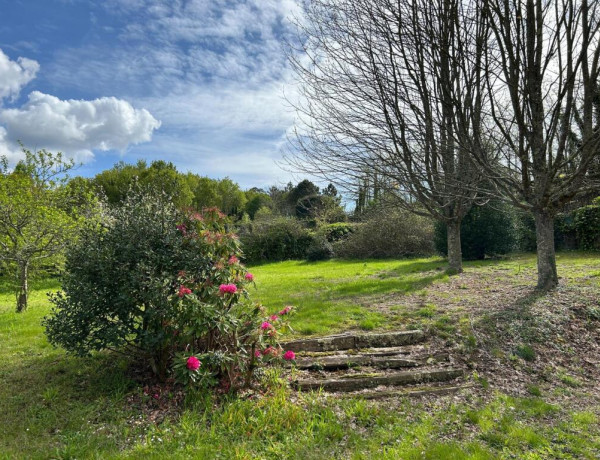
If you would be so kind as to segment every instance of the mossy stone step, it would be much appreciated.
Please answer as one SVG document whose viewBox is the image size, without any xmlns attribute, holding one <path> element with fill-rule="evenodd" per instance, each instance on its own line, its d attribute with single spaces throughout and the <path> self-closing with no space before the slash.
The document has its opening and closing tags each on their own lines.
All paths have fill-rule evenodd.
<svg viewBox="0 0 600 460">
<path fill-rule="evenodd" d="M 463 370 L 455 368 L 446 368 L 442 369 L 435 369 L 412 371 L 403 371 L 386 374 L 360 375 L 349 376 L 333 379 L 307 379 L 295 381 L 294 385 L 297 389 L 306 390 L 316 390 L 320 389 L 330 392 L 346 392 L 378 387 L 379 386 L 395 386 L 412 384 L 416 384 L 424 382 L 436 382 L 452 380 L 463 375 Z"/>
<path fill-rule="evenodd" d="M 353 355 L 336 355 L 317 358 L 298 358 L 295 364 L 297 368 L 311 370 L 333 370 L 350 368 L 364 366 L 386 369 L 394 369 L 410 367 L 417 367 L 434 362 L 447 361 L 450 355 L 446 353 L 439 353 L 434 355 L 414 357 L 390 356 L 380 356 L 368 354 L 363 355 L 359 354 Z"/>
<path fill-rule="evenodd" d="M 423 331 L 419 330 L 394 332 L 375 334 L 354 334 L 350 333 L 314 338 L 296 340 L 283 344 L 283 348 L 297 352 L 321 352 L 356 349 L 367 348 L 374 348 L 395 347 L 417 343 L 423 341 L 425 338 Z"/>
</svg>

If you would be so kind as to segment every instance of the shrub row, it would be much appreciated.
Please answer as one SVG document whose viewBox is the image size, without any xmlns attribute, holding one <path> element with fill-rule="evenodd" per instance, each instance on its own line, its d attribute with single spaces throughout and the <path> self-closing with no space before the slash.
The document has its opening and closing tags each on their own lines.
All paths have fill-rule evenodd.
<svg viewBox="0 0 600 460">
<path fill-rule="evenodd" d="M 301 221 L 293 218 L 271 218 L 259 220 L 243 226 L 240 230 L 245 257 L 248 262 L 276 261 L 292 259 L 323 260 L 333 257 L 348 258 L 377 258 L 408 257 L 430 255 L 435 252 L 447 254 L 447 231 L 444 223 L 433 224 L 431 220 L 400 209 L 373 209 L 357 223 L 336 223 L 323 226 L 313 231 Z M 532 214 L 518 211 L 509 204 L 498 201 L 492 201 L 484 206 L 474 206 L 464 218 L 461 227 L 462 256 L 467 260 L 481 259 L 485 257 L 506 254 L 512 251 L 536 251 L 535 223 Z M 555 222 L 555 240 L 557 249 L 600 250 L 600 197 L 590 205 L 557 216 Z"/>
<path fill-rule="evenodd" d="M 240 228 L 240 237 L 243 247 L 245 260 L 249 262 L 276 261 L 292 259 L 306 259 L 310 261 L 325 260 L 334 256 L 344 258 L 371 258 L 404 257 L 422 255 L 429 255 L 433 253 L 433 227 L 430 220 L 401 210 L 392 210 L 385 212 L 373 212 L 360 223 L 340 223 L 330 224 L 313 231 L 305 227 L 302 221 L 296 219 L 282 218 L 270 219 L 251 223 Z"/>
</svg>

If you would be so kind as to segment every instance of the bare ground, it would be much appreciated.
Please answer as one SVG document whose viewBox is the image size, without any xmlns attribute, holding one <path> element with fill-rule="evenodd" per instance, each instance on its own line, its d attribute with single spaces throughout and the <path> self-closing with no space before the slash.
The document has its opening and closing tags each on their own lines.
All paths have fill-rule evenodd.
<svg viewBox="0 0 600 460">
<path fill-rule="evenodd" d="M 470 370 L 468 379 L 478 384 L 467 393 L 476 393 L 484 398 L 495 390 L 514 396 L 529 396 L 542 392 L 547 401 L 572 406 L 597 405 L 600 401 L 600 260 L 589 259 L 589 266 L 566 267 L 557 289 L 547 292 L 539 292 L 534 289 L 536 273 L 534 268 L 516 265 L 512 268 L 501 266 L 478 267 L 446 281 L 438 282 L 419 292 L 377 299 L 369 306 L 407 327 L 424 327 L 431 335 L 431 352 L 451 351 L 454 359 Z"/>
</svg>

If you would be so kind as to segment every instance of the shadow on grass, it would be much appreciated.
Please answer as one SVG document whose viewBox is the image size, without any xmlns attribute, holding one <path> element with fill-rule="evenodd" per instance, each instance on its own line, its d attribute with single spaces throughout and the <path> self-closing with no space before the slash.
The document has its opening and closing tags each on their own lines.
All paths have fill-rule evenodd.
<svg viewBox="0 0 600 460">
<path fill-rule="evenodd" d="M 332 288 L 331 292 L 334 298 L 375 295 L 391 293 L 391 292 L 400 293 L 406 293 L 425 288 L 437 280 L 445 278 L 447 276 L 445 272 L 441 272 L 433 275 L 423 277 L 399 278 L 392 277 L 363 279 L 356 282 L 346 283 L 341 283 Z"/>
<path fill-rule="evenodd" d="M 124 439 L 140 430 L 129 423 L 138 411 L 136 407 L 131 406 L 125 398 L 138 384 L 128 377 L 126 362 L 122 358 L 111 353 L 101 353 L 89 358 L 79 358 L 56 352 L 35 356 L 26 356 L 3 363 L 0 369 L 0 412 L 2 416 L 2 425 L 0 429 L 0 452 L 8 453 L 6 458 L 86 458 L 90 452 L 118 452 L 118 438 Z M 73 451 L 68 455 L 64 452 Z"/>
<path fill-rule="evenodd" d="M 31 293 L 39 290 L 50 291 L 55 291 L 60 289 L 60 279 L 57 277 L 50 277 L 46 278 L 34 278 L 29 281 L 29 287 Z M 13 295 L 16 288 L 16 283 L 14 279 L 10 277 L 4 276 L 0 278 L 0 295 L 6 294 Z"/>
<path fill-rule="evenodd" d="M 515 298 L 502 309 L 495 310 L 482 316 L 475 324 L 475 328 L 480 327 L 487 331 L 488 336 L 500 343 L 504 342 L 504 335 L 508 334 L 513 338 L 517 338 L 525 343 L 542 342 L 547 339 L 544 332 L 546 328 L 542 325 L 543 320 L 540 316 L 532 311 L 532 308 L 537 301 L 546 297 L 549 293 L 546 291 L 541 291 L 534 288 L 529 288 L 521 295 Z"/>
</svg>

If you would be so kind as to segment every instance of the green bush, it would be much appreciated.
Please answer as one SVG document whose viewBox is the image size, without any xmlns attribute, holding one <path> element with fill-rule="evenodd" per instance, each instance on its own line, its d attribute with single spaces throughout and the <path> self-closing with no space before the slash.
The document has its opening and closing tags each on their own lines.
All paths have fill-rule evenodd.
<svg viewBox="0 0 600 460">
<path fill-rule="evenodd" d="M 343 239 L 353 233 L 356 227 L 352 224 L 344 222 L 340 222 L 338 223 L 328 224 L 321 227 L 318 232 L 321 235 L 330 243 L 334 243 Z"/>
<path fill-rule="evenodd" d="M 309 248 L 313 243 L 314 239 L 310 232 L 297 219 L 289 218 L 277 218 L 257 221 L 247 226 L 241 233 L 242 246 L 245 259 L 252 262 L 271 261 L 278 261 L 292 259 L 305 259 Z"/>
<path fill-rule="evenodd" d="M 600 196 L 593 201 L 591 205 L 579 208 L 573 212 L 574 217 L 574 221 L 573 225 L 576 232 L 578 245 L 579 249 L 590 250 L 600 250 Z"/>
<path fill-rule="evenodd" d="M 577 249 L 578 247 L 577 235 L 575 226 L 574 213 L 560 213 L 555 217 L 554 224 L 554 232 L 555 248 L 558 250 L 570 250 Z"/>
<path fill-rule="evenodd" d="M 268 345 L 275 346 L 278 333 L 273 326 L 260 329 L 265 317 L 262 307 L 250 301 L 246 288 L 253 278 L 238 261 L 239 244 L 235 235 L 226 231 L 225 217 L 217 209 L 208 209 L 199 214 L 184 213 L 177 210 L 168 196 L 134 195 L 128 196 L 121 206 L 109 209 L 99 225 L 88 225 L 67 251 L 65 272 L 62 281 L 63 291 L 52 295 L 53 312 L 43 320 L 51 343 L 81 356 L 96 350 L 116 349 L 135 358 L 141 368 L 150 367 L 161 380 L 168 377 L 170 368 L 179 380 L 209 385 L 221 380 L 229 386 L 245 383 L 258 363 L 254 353 Z M 202 363 L 198 369 L 196 359 Z"/>
<path fill-rule="evenodd" d="M 314 261 L 327 260 L 332 258 L 334 254 L 333 248 L 330 242 L 329 242 L 323 237 L 318 236 L 313 239 L 313 241 L 307 250 L 306 257 L 308 261 Z"/>
<path fill-rule="evenodd" d="M 364 218 L 362 223 L 358 224 L 353 232 L 334 244 L 334 252 L 337 257 L 348 258 L 376 258 L 407 257 L 433 254 L 433 226 L 430 220 L 401 209 L 394 209 L 374 208 Z"/>
<path fill-rule="evenodd" d="M 516 246 L 517 250 L 528 252 L 536 252 L 536 235 L 535 220 L 532 213 L 519 210 L 515 212 Z"/>
<path fill-rule="evenodd" d="M 600 250 L 600 198 L 596 198 L 590 205 L 581 207 L 569 212 L 557 214 L 554 221 L 555 241 L 555 248 L 563 249 Z M 536 251 L 536 238 L 535 221 L 532 213 L 518 212 L 516 216 L 517 248 L 523 251 Z"/>
<path fill-rule="evenodd" d="M 514 214 L 509 205 L 499 202 L 494 202 L 485 206 L 473 206 L 462 221 L 461 228 L 461 243 L 462 255 L 465 260 L 481 260 L 487 255 L 506 254 L 515 248 L 517 239 Z M 444 222 L 435 222 L 435 249 L 442 254 L 447 254 L 447 228 Z"/>
</svg>

